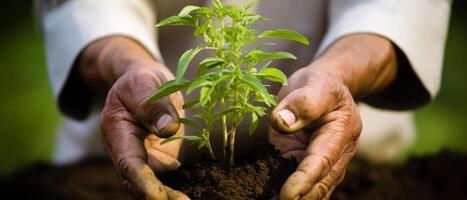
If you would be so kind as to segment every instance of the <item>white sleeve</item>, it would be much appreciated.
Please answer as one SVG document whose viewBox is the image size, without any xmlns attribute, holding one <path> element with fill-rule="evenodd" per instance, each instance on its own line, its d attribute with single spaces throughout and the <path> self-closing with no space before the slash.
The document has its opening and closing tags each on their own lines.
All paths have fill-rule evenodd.
<svg viewBox="0 0 467 200">
<path fill-rule="evenodd" d="M 76 105 L 67 105 L 69 102 L 62 102 L 61 95 L 68 80 L 75 60 L 80 53 L 87 45 L 96 40 L 107 36 L 118 35 L 130 37 L 141 44 L 151 53 L 157 58 L 161 59 L 158 47 L 156 46 L 155 13 L 154 2 L 147 0 L 68 0 L 64 1 L 48 0 L 43 1 L 39 1 L 38 6 L 47 9 L 42 15 L 42 28 L 45 36 L 45 40 L 49 77 L 54 96 L 58 103 L 61 110 L 67 115 L 67 108 L 71 108 Z M 80 95 L 72 91 L 68 94 Z"/>
<path fill-rule="evenodd" d="M 332 0 L 330 3 L 330 19 L 328 31 L 318 51 L 318 55 L 327 49 L 336 40 L 345 35 L 355 33 L 372 33 L 380 35 L 387 38 L 393 42 L 398 48 L 407 61 L 404 67 L 410 68 L 415 76 L 411 79 L 417 79 L 422 89 L 426 90 L 428 100 L 436 95 L 440 86 L 445 42 L 447 35 L 448 24 L 450 11 L 451 0 L 405 0 L 401 1 L 389 0 Z M 408 83 L 414 84 L 413 82 L 405 81 Z M 406 91 L 406 93 L 411 93 L 411 91 Z"/>
</svg>

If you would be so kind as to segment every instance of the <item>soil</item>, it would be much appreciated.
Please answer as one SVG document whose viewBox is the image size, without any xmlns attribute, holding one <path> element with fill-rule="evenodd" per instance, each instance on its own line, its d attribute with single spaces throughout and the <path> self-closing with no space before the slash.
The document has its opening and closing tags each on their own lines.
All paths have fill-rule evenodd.
<svg viewBox="0 0 467 200">
<path fill-rule="evenodd" d="M 420 199 L 428 200 L 433 199 L 467 199 L 467 154 L 454 153 L 445 151 L 433 156 L 414 158 L 402 165 L 373 164 L 361 158 L 354 158 L 348 168 L 346 178 L 334 193 L 332 199 L 341 200 L 354 199 L 352 200 Z M 222 164 L 215 164 L 205 161 L 201 161 L 196 164 L 184 167 L 176 172 L 162 176 L 166 183 L 184 191 L 194 199 L 245 199 L 274 199 L 282 183 L 293 169 L 294 161 L 282 159 L 268 149 L 269 155 L 249 156 L 237 159 L 237 166 L 229 170 L 224 170 Z M 0 181 L 0 194 L 8 199 L 131 199 L 113 170 L 111 162 L 103 157 L 96 159 L 88 159 L 78 164 L 62 167 L 54 167 L 45 163 L 40 163 L 19 171 Z M 184 182 L 177 182 L 180 178 L 184 178 Z"/>
<path fill-rule="evenodd" d="M 283 184 L 291 173 L 296 170 L 297 162 L 293 159 L 285 159 L 280 156 L 279 152 L 275 151 L 273 145 L 269 145 L 254 151 L 254 154 L 247 154 L 241 155 L 236 158 L 236 163 L 232 168 L 221 162 L 213 162 L 210 160 L 205 160 L 188 163 L 185 167 L 160 177 L 163 183 L 186 194 L 194 200 L 219 200 L 223 199 L 234 200 L 256 200 L 254 199 L 264 200 L 275 199 L 278 195 Z"/>
</svg>

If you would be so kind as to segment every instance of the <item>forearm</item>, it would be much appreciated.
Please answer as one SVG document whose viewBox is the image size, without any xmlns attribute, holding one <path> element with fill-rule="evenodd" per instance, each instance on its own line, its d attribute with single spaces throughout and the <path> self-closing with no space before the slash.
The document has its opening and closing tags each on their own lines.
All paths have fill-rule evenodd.
<svg viewBox="0 0 467 200">
<path fill-rule="evenodd" d="M 322 69 L 340 78 L 349 89 L 351 93 L 356 100 L 371 96 L 387 88 L 396 77 L 397 69 L 397 60 L 395 48 L 388 39 L 372 34 L 352 34 L 344 37 L 335 42 L 324 54 L 315 61 L 312 65 Z"/>
<path fill-rule="evenodd" d="M 97 91 L 108 90 L 118 78 L 130 70 L 138 68 L 166 68 L 156 61 L 140 44 L 135 41 L 125 37 L 113 36 L 114 37 L 103 38 L 92 43 L 84 49 L 77 62 L 76 65 L 79 75 L 85 84 L 92 89 Z"/>
</svg>

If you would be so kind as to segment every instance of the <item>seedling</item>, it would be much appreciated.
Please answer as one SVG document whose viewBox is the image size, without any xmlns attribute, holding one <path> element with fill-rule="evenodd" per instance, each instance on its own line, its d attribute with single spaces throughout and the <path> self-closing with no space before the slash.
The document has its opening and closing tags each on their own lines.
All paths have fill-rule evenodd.
<svg viewBox="0 0 467 200">
<path fill-rule="evenodd" d="M 163 84 L 159 89 L 148 101 L 152 102 L 178 91 L 185 89 L 186 96 L 196 91 L 200 94 L 198 99 L 184 104 L 182 109 L 192 109 L 197 112 L 193 117 L 201 119 L 199 123 L 183 118 L 180 123 L 196 128 L 197 132 L 192 135 L 165 139 L 162 143 L 166 143 L 178 139 L 184 139 L 193 143 L 199 148 L 206 148 L 213 159 L 217 159 L 211 147 L 210 136 L 214 131 L 216 125 L 221 124 L 223 139 L 223 158 L 228 159 L 232 166 L 234 162 L 234 152 L 236 131 L 241 122 L 248 116 L 250 117 L 249 128 L 249 135 L 253 134 L 258 125 L 258 118 L 264 116 L 268 107 L 276 105 L 276 97 L 270 94 L 262 81 L 267 80 L 286 85 L 287 79 L 286 75 L 278 69 L 270 66 L 272 60 L 285 59 L 297 59 L 293 54 L 286 52 L 266 52 L 261 49 L 266 46 L 275 45 L 274 43 L 257 43 L 262 38 L 277 38 L 295 41 L 306 45 L 310 44 L 308 39 L 295 31 L 287 30 L 272 30 L 260 32 L 249 27 L 260 20 L 268 21 L 264 16 L 248 12 L 250 8 L 257 4 L 257 0 L 240 7 L 233 5 L 224 5 L 218 0 L 212 0 L 213 7 L 186 6 L 178 15 L 163 20 L 155 27 L 181 25 L 194 27 L 194 36 L 200 36 L 204 38 L 204 42 L 196 47 L 185 52 L 180 58 L 176 72 L 176 78 Z M 212 56 L 206 58 L 199 63 L 196 76 L 191 81 L 183 78 L 191 60 L 200 52 L 205 51 L 212 51 Z M 247 51 L 246 46 L 251 50 Z"/>
</svg>

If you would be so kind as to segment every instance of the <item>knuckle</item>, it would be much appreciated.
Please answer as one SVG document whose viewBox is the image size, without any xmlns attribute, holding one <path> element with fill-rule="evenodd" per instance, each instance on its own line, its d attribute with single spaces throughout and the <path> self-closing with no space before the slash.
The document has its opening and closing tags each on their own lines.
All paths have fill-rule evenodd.
<svg viewBox="0 0 467 200">
<path fill-rule="evenodd" d="M 316 199 L 325 199 L 326 196 L 330 188 L 330 187 L 327 183 L 323 182 L 319 182 L 317 185 L 317 190 Z"/>
<path fill-rule="evenodd" d="M 331 182 L 335 182 L 337 184 L 341 182 L 343 180 L 344 176 L 344 172 L 343 172 L 336 170 L 334 170 L 334 169 L 330 171 L 329 176 Z M 328 185 L 330 185 L 329 183 Z"/>
<path fill-rule="evenodd" d="M 357 113 L 352 117 L 351 118 L 351 130 L 350 128 L 352 138 L 355 143 L 358 141 L 358 137 L 359 138 L 363 128 L 363 125 L 361 121 L 360 117 L 358 113 Z"/>
<path fill-rule="evenodd" d="M 310 92 L 306 92 L 298 90 L 297 93 L 294 94 L 293 99 L 293 105 L 291 106 L 295 107 L 295 110 L 300 112 L 295 112 L 298 113 L 302 117 L 307 119 L 311 119 L 316 118 L 316 113 L 314 111 L 317 106 L 319 106 L 317 101 Z"/>
<path fill-rule="evenodd" d="M 119 174 L 123 179 L 128 180 L 131 178 L 129 175 L 131 172 L 131 165 L 129 160 L 130 158 L 119 156 L 119 154 L 115 155 L 114 154 L 115 159 L 115 163 L 117 170 Z M 131 183 L 131 180 L 130 181 Z"/>
<path fill-rule="evenodd" d="M 320 161 L 323 165 L 323 178 L 326 173 L 327 175 L 327 171 L 328 173 L 330 169 L 331 171 L 332 166 L 333 166 L 331 161 L 327 156 L 319 155 L 319 157 L 318 157 Z"/>
</svg>

